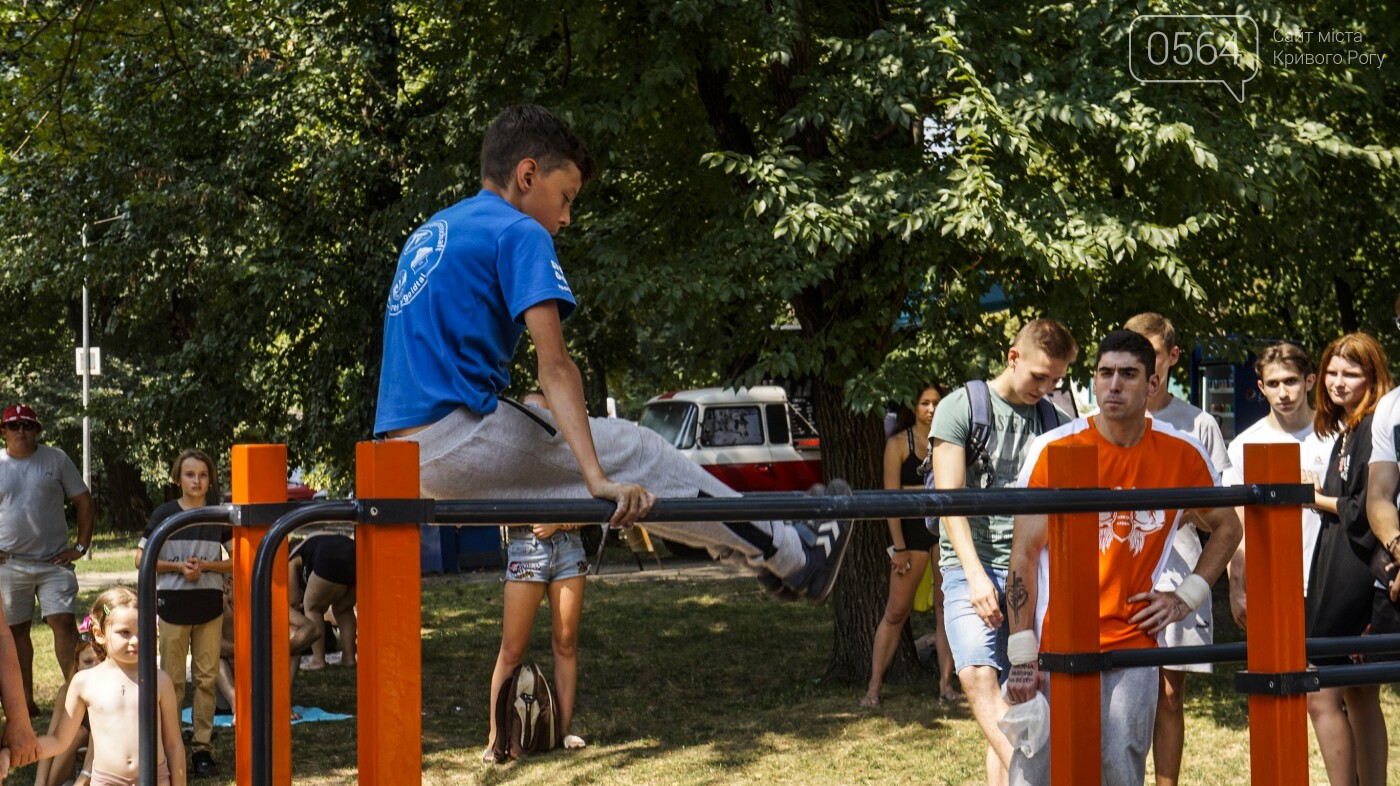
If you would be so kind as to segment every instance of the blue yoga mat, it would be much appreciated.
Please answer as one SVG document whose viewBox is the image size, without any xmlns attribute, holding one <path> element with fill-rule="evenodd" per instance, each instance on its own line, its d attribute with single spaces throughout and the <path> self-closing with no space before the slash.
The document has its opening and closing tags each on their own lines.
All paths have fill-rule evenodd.
<svg viewBox="0 0 1400 786">
<path fill-rule="evenodd" d="M 319 708 L 294 706 L 293 710 L 302 717 L 298 720 L 292 720 L 293 725 L 306 722 L 334 721 L 350 719 L 354 716 L 328 712 Z M 230 714 L 215 714 L 214 721 L 214 727 L 232 727 L 234 723 L 234 716 Z M 186 725 L 192 724 L 192 713 L 191 708 L 183 708 L 181 716 L 181 722 Z"/>
</svg>

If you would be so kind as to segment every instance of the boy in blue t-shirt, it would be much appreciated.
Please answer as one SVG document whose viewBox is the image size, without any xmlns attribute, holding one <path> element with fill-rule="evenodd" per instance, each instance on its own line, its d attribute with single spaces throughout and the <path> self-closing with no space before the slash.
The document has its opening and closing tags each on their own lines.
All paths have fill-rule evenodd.
<svg viewBox="0 0 1400 786">
<path fill-rule="evenodd" d="M 564 124 L 541 106 L 521 105 L 505 109 L 489 126 L 482 144 L 482 191 L 436 214 L 407 238 L 389 291 L 375 434 L 419 442 L 422 495 L 438 499 L 598 497 L 617 502 L 612 524 L 627 527 L 650 511 L 656 497 L 739 496 L 655 434 L 627 421 L 587 417 L 580 374 L 565 345 L 561 323 L 575 309 L 576 302 L 555 252 L 552 236 L 569 224 L 572 202 L 597 170 L 585 147 Z M 830 593 L 849 541 L 850 522 L 773 522 L 650 522 L 647 527 L 665 538 L 707 548 L 715 557 L 746 562 L 769 590 L 819 603 Z M 526 329 L 536 347 L 539 383 L 551 405 L 550 411 L 534 411 L 500 396 L 510 383 L 508 365 Z M 830 483 L 827 493 L 850 493 L 840 480 Z"/>
</svg>

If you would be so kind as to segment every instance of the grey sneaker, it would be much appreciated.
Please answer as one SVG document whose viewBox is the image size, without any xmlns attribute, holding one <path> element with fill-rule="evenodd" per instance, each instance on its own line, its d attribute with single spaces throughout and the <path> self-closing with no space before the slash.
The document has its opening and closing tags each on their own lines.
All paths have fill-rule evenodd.
<svg viewBox="0 0 1400 786">
<path fill-rule="evenodd" d="M 829 520 L 817 522 L 793 522 L 802 541 L 806 555 L 806 565 L 795 574 L 783 580 L 787 588 L 811 603 L 818 604 L 825 602 L 834 585 L 847 549 L 851 541 L 852 523 L 848 520 Z M 833 479 L 825 486 L 824 493 L 830 496 L 848 496 L 852 494 L 850 486 L 843 479 Z"/>
</svg>

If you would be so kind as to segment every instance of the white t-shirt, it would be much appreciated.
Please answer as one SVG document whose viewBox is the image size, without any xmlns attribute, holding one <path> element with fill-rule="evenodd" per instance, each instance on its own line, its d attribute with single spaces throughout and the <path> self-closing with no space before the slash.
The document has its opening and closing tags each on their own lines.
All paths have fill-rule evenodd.
<svg viewBox="0 0 1400 786">
<path fill-rule="evenodd" d="M 1305 474 L 1310 473 L 1320 481 L 1326 474 L 1326 468 L 1336 437 L 1318 438 L 1311 425 L 1291 434 L 1273 429 L 1267 417 L 1256 422 L 1230 442 L 1228 448 L 1231 466 L 1223 475 L 1224 485 L 1243 485 L 1244 445 L 1249 444 L 1268 444 L 1294 442 L 1300 443 L 1300 468 Z M 1320 528 L 1320 517 L 1316 510 L 1304 507 L 1302 519 L 1303 557 L 1303 590 L 1306 595 L 1309 583 L 1311 563 Z"/>
<path fill-rule="evenodd" d="M 1379 402 L 1373 416 L 1372 427 L 1372 451 L 1370 459 L 1371 464 L 1386 462 L 1397 463 L 1396 445 L 1400 432 L 1400 387 L 1388 392 Z"/>
</svg>

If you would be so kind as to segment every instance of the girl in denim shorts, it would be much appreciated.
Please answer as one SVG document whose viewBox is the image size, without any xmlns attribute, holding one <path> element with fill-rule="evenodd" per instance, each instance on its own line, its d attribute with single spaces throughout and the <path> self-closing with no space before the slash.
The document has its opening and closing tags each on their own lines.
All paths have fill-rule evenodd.
<svg viewBox="0 0 1400 786">
<path fill-rule="evenodd" d="M 489 707 L 494 707 L 497 693 L 517 667 L 523 662 L 537 609 L 547 591 L 551 611 L 555 693 L 559 706 L 563 746 L 567 749 L 584 748 L 584 739 L 570 733 L 577 682 L 577 640 L 589 563 L 576 525 L 534 525 L 510 527 L 505 578 L 502 640 L 492 679 Z M 490 744 L 496 736 L 495 719 L 492 712 L 490 737 L 482 761 L 494 763 Z"/>
</svg>

